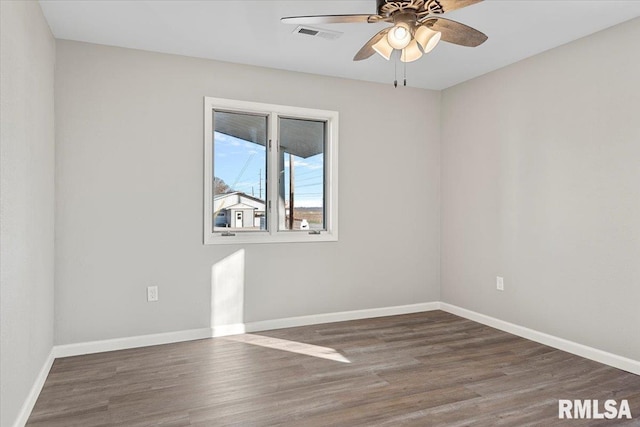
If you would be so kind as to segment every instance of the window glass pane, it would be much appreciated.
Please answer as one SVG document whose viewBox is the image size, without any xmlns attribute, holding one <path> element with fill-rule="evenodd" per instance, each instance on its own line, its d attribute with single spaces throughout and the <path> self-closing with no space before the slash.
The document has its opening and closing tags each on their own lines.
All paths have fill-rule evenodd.
<svg viewBox="0 0 640 427">
<path fill-rule="evenodd" d="M 267 170 L 266 166 L 267 116 L 220 111 L 213 111 L 214 138 L 213 151 L 213 210 L 214 232 L 235 232 L 267 230 L 266 204 L 267 196 L 266 192 L 267 186 L 266 182 Z"/>
<path fill-rule="evenodd" d="M 279 230 L 325 230 L 325 164 L 324 160 L 325 144 L 325 122 L 303 119 L 279 118 L 279 129 L 279 226 Z"/>
</svg>

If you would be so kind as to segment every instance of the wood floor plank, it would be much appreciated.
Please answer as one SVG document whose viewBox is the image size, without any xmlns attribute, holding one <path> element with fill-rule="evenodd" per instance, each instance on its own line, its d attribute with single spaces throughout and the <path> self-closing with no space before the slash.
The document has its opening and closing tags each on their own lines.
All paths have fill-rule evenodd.
<svg viewBox="0 0 640 427">
<path fill-rule="evenodd" d="M 74 426 L 91 427 L 114 426 L 330 426 L 510 426 L 567 425 L 564 420 L 558 420 L 558 399 L 628 399 L 634 419 L 604 423 L 600 420 L 572 420 L 570 425 L 640 425 L 640 377 L 440 311 L 275 330 L 236 337 L 225 337 L 57 359 L 53 366 L 28 422 L 28 426 Z"/>
</svg>

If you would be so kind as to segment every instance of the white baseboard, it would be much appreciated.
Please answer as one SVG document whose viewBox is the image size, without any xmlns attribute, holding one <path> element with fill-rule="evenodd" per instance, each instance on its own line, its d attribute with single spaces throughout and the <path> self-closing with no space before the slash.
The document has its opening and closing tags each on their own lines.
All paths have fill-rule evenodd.
<svg viewBox="0 0 640 427">
<path fill-rule="evenodd" d="M 436 310 L 440 307 L 438 302 L 416 304 L 322 314 L 269 320 L 228 325 L 215 326 L 211 328 L 206 328 L 166 333 L 119 338 L 54 346 L 53 351 L 54 357 L 58 358 L 141 347 L 223 336 L 291 327 L 369 318 Z"/>
<path fill-rule="evenodd" d="M 54 354 L 52 349 L 45 361 L 28 394 L 13 425 L 15 427 L 23 427 L 27 422 L 46 380 L 55 359 Z"/>
<path fill-rule="evenodd" d="M 439 309 L 495 328 L 537 342 L 636 374 L 640 376 L 640 361 L 627 358 L 508 322 L 443 302 L 428 302 L 416 304 L 310 315 L 218 326 L 207 328 L 140 336 L 129 337 L 56 346 L 52 349 L 52 356 L 56 358 L 156 345 L 214 337 L 220 337 L 244 333 L 336 322 L 430 311 Z M 52 359 L 42 368 L 48 372 L 53 361 Z M 39 392 L 46 377 L 46 372 L 37 391 Z"/>
<path fill-rule="evenodd" d="M 339 312 L 295 317 L 284 318 L 261 321 L 245 323 L 246 332 L 254 332 L 310 325 L 345 321 L 388 316 L 421 312 L 430 311 L 439 309 L 439 302 L 430 302 L 407 305 L 397 306 Z"/>
<path fill-rule="evenodd" d="M 447 312 L 530 340 L 561 350 L 592 360 L 629 372 L 640 375 L 640 361 L 638 361 L 604 351 L 561 338 L 501 320 L 482 314 L 446 303 L 440 302 L 440 309 Z"/>
<path fill-rule="evenodd" d="M 57 358 L 112 351 L 164 344 L 208 338 L 212 337 L 212 332 L 210 328 L 197 329 L 173 332 L 111 339 L 54 346 L 53 351 L 55 357 Z"/>
</svg>

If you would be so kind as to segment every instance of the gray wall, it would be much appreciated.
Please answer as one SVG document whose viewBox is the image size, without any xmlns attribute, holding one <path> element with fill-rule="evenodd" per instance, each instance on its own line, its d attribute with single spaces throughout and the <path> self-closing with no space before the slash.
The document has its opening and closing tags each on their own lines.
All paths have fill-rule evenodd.
<svg viewBox="0 0 640 427">
<path fill-rule="evenodd" d="M 53 343 L 54 271 L 54 79 L 55 42 L 37 2 L 15 1 L 0 1 L 0 90 L 1 94 L 0 209 L 0 326 L 0 425 L 7 426 L 13 423 L 37 376 L 51 351 Z"/>
<path fill-rule="evenodd" d="M 638 49 L 640 19 L 636 19 L 444 91 L 442 97 L 442 295 L 443 301 L 640 361 L 640 308 L 640 57 Z M 505 292 L 495 291 L 495 276 L 505 277 Z"/>
<path fill-rule="evenodd" d="M 439 299 L 440 93 L 431 91 L 400 88 L 382 85 L 67 41 L 58 41 L 56 77 L 56 231 L 56 344 L 210 327 L 212 267 L 242 247 L 202 245 L 203 96 L 209 96 L 333 110 L 340 112 L 340 240 L 336 243 L 247 245 L 240 264 L 243 268 L 244 321 L 251 321 L 435 301 Z M 398 227 L 389 222 L 388 212 L 399 199 L 422 213 L 420 226 Z M 158 284 L 160 302 L 146 303 L 146 285 Z"/>
</svg>

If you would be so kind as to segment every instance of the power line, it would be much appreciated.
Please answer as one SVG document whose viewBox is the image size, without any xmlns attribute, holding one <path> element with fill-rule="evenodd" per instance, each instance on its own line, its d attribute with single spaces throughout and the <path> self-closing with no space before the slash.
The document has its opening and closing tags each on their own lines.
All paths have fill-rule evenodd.
<svg viewBox="0 0 640 427">
<path fill-rule="evenodd" d="M 311 173 L 319 173 L 323 172 L 323 168 L 319 168 L 317 169 L 311 170 L 299 172 L 296 173 L 296 177 L 299 176 L 303 176 L 307 175 Z"/>
<path fill-rule="evenodd" d="M 310 183 L 301 185 L 297 185 L 293 188 L 301 188 L 315 186 L 324 184 L 321 182 L 317 182 L 315 183 Z"/>
<path fill-rule="evenodd" d="M 306 181 L 314 179 L 322 178 L 322 174 L 321 176 L 308 176 L 301 179 L 298 179 L 296 180 L 297 182 L 302 181 Z"/>
<path fill-rule="evenodd" d="M 255 152 L 251 154 L 250 154 L 235 180 L 232 186 L 233 187 L 235 187 L 242 176 L 251 162 L 256 153 Z"/>
</svg>

